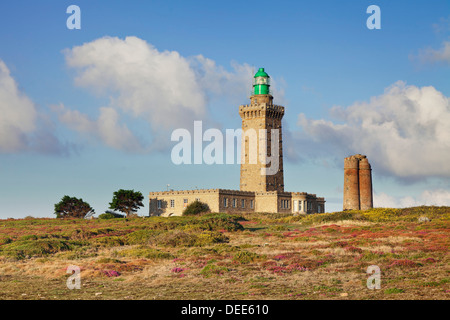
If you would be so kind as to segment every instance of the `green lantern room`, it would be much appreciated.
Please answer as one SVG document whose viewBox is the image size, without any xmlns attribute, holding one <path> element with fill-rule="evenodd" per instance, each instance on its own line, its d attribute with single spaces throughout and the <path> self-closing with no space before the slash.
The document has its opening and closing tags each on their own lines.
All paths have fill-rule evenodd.
<svg viewBox="0 0 450 320">
<path fill-rule="evenodd" d="M 259 68 L 258 72 L 255 74 L 253 88 L 254 88 L 253 93 L 255 95 L 265 95 L 270 94 L 270 77 L 264 70 L 264 68 Z"/>
</svg>

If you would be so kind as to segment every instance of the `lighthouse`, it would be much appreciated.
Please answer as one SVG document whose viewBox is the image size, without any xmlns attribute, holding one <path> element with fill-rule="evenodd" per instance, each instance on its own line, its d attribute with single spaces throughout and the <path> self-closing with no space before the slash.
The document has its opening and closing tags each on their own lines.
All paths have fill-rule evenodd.
<svg viewBox="0 0 450 320">
<path fill-rule="evenodd" d="M 165 216 L 182 215 L 186 206 L 193 201 L 199 201 L 207 203 L 212 212 L 240 213 L 251 212 L 290 213 L 295 215 L 304 214 L 321 213 L 325 212 L 325 199 L 314 194 L 303 192 L 289 192 L 285 191 L 284 181 L 282 135 L 282 120 L 285 110 L 284 106 L 274 105 L 270 87 L 270 77 L 264 68 L 259 68 L 253 78 L 253 86 L 249 104 L 239 106 L 239 114 L 242 120 L 240 186 L 239 190 L 220 189 L 171 190 L 149 193 L 149 216 Z M 367 172 L 362 172 L 362 179 L 367 180 Z"/>
<path fill-rule="evenodd" d="M 243 157 L 242 157 L 240 181 L 240 190 L 245 191 L 259 191 L 263 192 L 272 191 L 284 192 L 282 136 L 282 119 L 284 115 L 284 106 L 273 105 L 273 97 L 270 92 L 270 77 L 264 69 L 260 68 L 254 76 L 252 96 L 250 98 L 250 105 L 244 105 L 239 107 L 239 113 L 242 119 L 242 130 L 243 134 L 241 139 Z M 258 163 L 251 163 L 252 150 L 249 145 L 251 142 L 249 136 L 244 133 L 251 131 L 256 132 L 258 145 L 258 158 L 266 156 L 270 161 L 270 163 L 263 163 L 259 160 Z M 275 172 L 270 172 L 266 169 L 273 166 L 276 162 L 276 168 Z"/>
</svg>

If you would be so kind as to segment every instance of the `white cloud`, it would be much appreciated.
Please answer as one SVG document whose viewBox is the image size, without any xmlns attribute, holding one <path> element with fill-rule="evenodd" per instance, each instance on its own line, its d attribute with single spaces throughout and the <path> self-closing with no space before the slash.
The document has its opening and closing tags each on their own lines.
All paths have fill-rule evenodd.
<svg viewBox="0 0 450 320">
<path fill-rule="evenodd" d="M 23 92 L 19 88 L 17 83 L 10 73 L 9 69 L 4 62 L 0 59 L 0 153 L 34 152 L 44 154 L 56 154 L 63 155 L 67 154 L 73 150 L 74 146 L 70 144 L 64 144 L 57 138 L 53 124 L 47 114 L 38 111 L 36 104 Z"/>
<path fill-rule="evenodd" d="M 304 139 L 309 139 L 320 143 L 317 147 L 331 155 L 342 157 L 352 154 L 359 153 L 367 155 L 374 171 L 405 179 L 422 179 L 431 176 L 450 178 L 450 99 L 431 86 L 425 87 L 408 86 L 402 82 L 398 82 L 386 89 L 382 95 L 371 98 L 369 102 L 357 102 L 346 108 L 334 106 L 331 110 L 331 115 L 336 121 L 318 120 L 310 120 L 303 114 L 299 114 L 298 123 L 303 129 Z"/>
<path fill-rule="evenodd" d="M 427 205 L 444 206 L 450 206 L 450 191 L 442 189 L 436 189 L 434 190 L 426 190 L 422 192 L 419 196 L 415 198 L 411 196 L 401 197 L 396 198 L 385 193 L 374 193 L 374 207 L 399 208 Z"/>
<path fill-rule="evenodd" d="M 250 93 L 253 73 L 251 66 L 247 64 L 239 64 L 233 61 L 231 64 L 233 72 L 227 71 L 223 66 L 219 66 L 212 60 L 201 55 L 196 56 L 188 59 L 192 69 L 195 72 L 197 80 L 201 89 L 212 94 L 218 95 L 229 96 L 237 95 L 246 96 Z"/>
<path fill-rule="evenodd" d="M 444 41 L 442 44 L 441 48 L 437 49 L 429 48 L 420 50 L 418 55 L 417 56 L 413 56 L 412 59 L 416 59 L 422 63 L 446 63 L 450 64 L 450 41 Z"/>
<path fill-rule="evenodd" d="M 432 26 L 434 31 L 437 33 L 445 33 L 448 31 L 450 31 L 450 16 L 446 18 L 440 18 L 438 22 L 433 24 Z"/>
<path fill-rule="evenodd" d="M 159 147 L 165 143 L 170 143 L 167 132 L 180 127 L 191 128 L 194 120 L 205 120 L 209 118 L 208 99 L 212 96 L 247 96 L 251 87 L 252 71 L 250 65 L 232 62 L 232 71 L 227 71 L 212 60 L 202 56 L 184 57 L 175 51 L 159 51 L 149 43 L 136 37 L 128 37 L 124 39 L 105 37 L 64 51 L 67 64 L 78 72 L 75 81 L 76 85 L 87 88 L 98 95 L 109 98 L 111 102 L 108 115 L 113 117 L 112 110 L 121 111 L 114 114 L 116 125 L 118 121 L 118 115 L 123 113 L 136 119 L 143 119 L 151 125 L 153 147 Z M 65 114 L 60 116 L 62 121 L 79 131 L 89 131 L 89 127 L 92 123 L 86 119 L 86 115 L 66 110 Z M 113 143 L 114 137 L 106 136 L 113 130 L 104 131 L 101 137 L 108 145 L 125 146 L 125 142 Z M 131 137 L 132 133 L 122 126 L 126 137 Z"/>
<path fill-rule="evenodd" d="M 4 62 L 0 59 L 0 152 L 16 152 L 28 148 L 29 140 L 28 135 L 36 129 L 37 112 L 34 103 L 24 94 L 20 91 L 16 82 L 10 74 L 10 71 Z"/>
<path fill-rule="evenodd" d="M 106 145 L 115 149 L 138 152 L 142 152 L 144 149 L 142 145 L 132 133 L 125 124 L 119 124 L 119 117 L 118 113 L 115 109 L 107 107 L 100 108 L 100 113 L 97 120 L 92 120 L 85 114 L 83 114 L 76 110 L 67 109 L 64 105 L 60 104 L 60 105 L 51 107 L 53 111 L 57 112 L 59 121 L 74 130 L 87 135 L 88 136 L 95 136 L 106 144 Z"/>
<path fill-rule="evenodd" d="M 69 66 L 77 69 L 79 73 L 75 81 L 77 85 L 96 90 L 96 92 L 109 94 L 114 98 L 114 105 L 137 116 L 145 116 L 153 124 L 158 127 L 169 127 L 173 124 L 179 125 L 187 118 L 205 116 L 205 98 L 196 80 L 188 61 L 176 52 L 160 52 L 144 41 L 135 37 L 128 37 L 124 40 L 106 37 L 66 51 L 66 59 Z"/>
</svg>

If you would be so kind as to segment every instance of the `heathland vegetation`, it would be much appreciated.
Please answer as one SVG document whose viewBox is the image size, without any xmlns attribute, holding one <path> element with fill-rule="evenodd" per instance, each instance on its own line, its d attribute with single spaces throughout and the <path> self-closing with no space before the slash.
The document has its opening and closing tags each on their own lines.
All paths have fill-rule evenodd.
<svg viewBox="0 0 450 320">
<path fill-rule="evenodd" d="M 450 207 L 417 207 L 401 209 L 373 209 L 366 211 L 349 211 L 302 216 L 260 213 L 237 215 L 214 213 L 176 217 L 117 217 L 112 213 L 93 219 L 41 219 L 33 218 L 0 220 L 0 299 L 325 299 L 448 299 L 450 278 L 449 261 Z M 69 290 L 65 284 L 69 276 L 67 268 L 74 265 L 81 267 L 81 289 Z M 381 271 L 381 289 L 367 289 L 367 267 L 377 265 Z"/>
</svg>

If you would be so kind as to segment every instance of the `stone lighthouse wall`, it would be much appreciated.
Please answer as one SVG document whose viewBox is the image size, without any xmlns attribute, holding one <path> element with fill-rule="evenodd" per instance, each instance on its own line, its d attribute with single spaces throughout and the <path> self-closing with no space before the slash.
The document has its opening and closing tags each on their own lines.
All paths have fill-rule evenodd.
<svg viewBox="0 0 450 320">
<path fill-rule="evenodd" d="M 273 105 L 273 97 L 270 95 L 252 95 L 250 105 L 241 105 L 239 109 L 239 113 L 242 119 L 242 159 L 240 177 L 240 191 L 251 191 L 266 192 L 273 191 L 284 192 L 283 148 L 282 147 L 282 119 L 284 115 L 284 106 Z M 273 165 L 272 163 L 266 164 L 261 163 L 260 144 L 265 145 L 264 156 L 269 156 L 278 157 L 278 170 L 273 174 L 262 174 L 261 170 L 265 168 L 269 168 Z M 257 144 L 255 149 L 251 151 L 250 146 L 252 139 L 244 133 L 250 130 L 255 132 L 256 136 L 254 140 Z M 278 146 L 278 150 L 272 150 L 272 139 L 271 134 L 272 130 L 278 130 L 278 143 L 274 143 L 274 146 Z M 266 134 L 264 138 L 260 136 L 260 129 L 265 130 Z M 251 155 L 256 156 L 256 162 L 251 159 Z"/>
<path fill-rule="evenodd" d="M 373 208 L 372 177 L 371 179 L 371 167 L 366 156 L 358 154 L 344 159 L 344 191 L 343 210 L 365 210 Z"/>
</svg>

